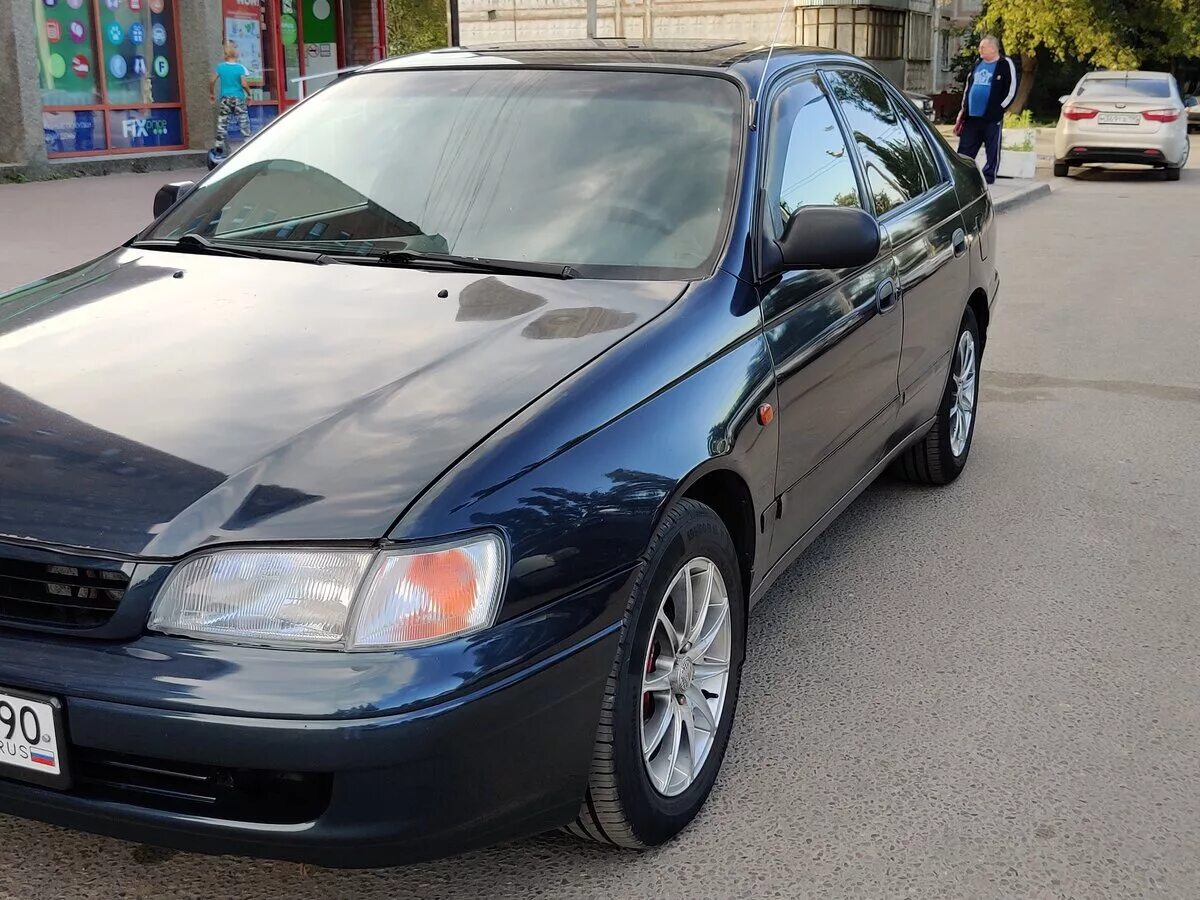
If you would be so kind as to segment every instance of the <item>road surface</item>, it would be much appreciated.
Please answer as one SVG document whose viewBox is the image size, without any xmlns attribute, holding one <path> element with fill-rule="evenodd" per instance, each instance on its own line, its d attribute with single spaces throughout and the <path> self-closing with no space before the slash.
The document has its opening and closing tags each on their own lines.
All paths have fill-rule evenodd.
<svg viewBox="0 0 1200 900">
<path fill-rule="evenodd" d="M 867 492 L 788 572 L 754 616 L 735 736 L 712 801 L 694 826 L 667 848 L 637 856 L 552 835 L 413 868 L 370 872 L 304 871 L 297 865 L 167 853 L 0 816 L 0 898 L 224 897 L 355 898 L 816 897 L 1200 897 L 1200 451 L 1200 304 L 1194 284 L 1199 265 L 1200 170 L 1174 185 L 1140 175 L 1084 175 L 1045 199 L 1002 216 L 1003 297 L 985 356 L 980 420 L 969 471 L 950 489 L 921 489 L 885 480 Z M 53 222 L 40 222 L 23 244 L 31 255 L 59 234 Z M 97 250 L 124 234 L 112 228 Z"/>
</svg>

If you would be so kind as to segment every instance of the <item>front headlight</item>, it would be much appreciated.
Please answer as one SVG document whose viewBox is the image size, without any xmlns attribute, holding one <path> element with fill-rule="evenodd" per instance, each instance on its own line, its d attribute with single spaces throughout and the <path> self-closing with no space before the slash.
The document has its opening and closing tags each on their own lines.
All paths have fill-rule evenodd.
<svg viewBox="0 0 1200 900">
<path fill-rule="evenodd" d="M 278 647 L 374 650 L 427 644 L 480 631 L 494 623 L 502 593 L 505 555 L 500 537 L 489 533 L 451 544 L 387 551 L 285 548 L 224 550 L 196 556 L 179 564 L 165 582 L 155 602 L 148 625 L 151 631 L 220 641 Z"/>
</svg>

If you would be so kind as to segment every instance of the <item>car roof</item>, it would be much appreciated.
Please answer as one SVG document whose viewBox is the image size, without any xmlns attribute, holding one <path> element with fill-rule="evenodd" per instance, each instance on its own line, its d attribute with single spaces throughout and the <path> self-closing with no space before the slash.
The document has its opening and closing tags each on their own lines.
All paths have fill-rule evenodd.
<svg viewBox="0 0 1200 900">
<path fill-rule="evenodd" d="M 1170 73 L 1155 71 L 1100 71 L 1086 74 L 1083 80 L 1124 80 L 1132 78 L 1146 78 L 1158 80 L 1165 80 L 1173 77 Z"/>
<path fill-rule="evenodd" d="M 372 71 L 430 68 L 448 68 L 495 65 L 500 66 L 569 67 L 606 66 L 661 67 L 731 70 L 755 84 L 761 76 L 769 53 L 772 72 L 804 62 L 819 61 L 857 61 L 856 57 L 823 48 L 783 45 L 771 48 L 738 40 L 657 40 L 646 42 L 622 38 L 599 38 L 546 42 L 481 43 L 463 47 L 447 48 L 385 60 L 368 67 Z"/>
</svg>

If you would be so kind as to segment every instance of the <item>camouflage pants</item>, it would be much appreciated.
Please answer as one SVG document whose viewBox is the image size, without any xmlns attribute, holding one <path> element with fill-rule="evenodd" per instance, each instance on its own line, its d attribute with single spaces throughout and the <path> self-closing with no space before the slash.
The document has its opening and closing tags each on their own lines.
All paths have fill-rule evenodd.
<svg viewBox="0 0 1200 900">
<path fill-rule="evenodd" d="M 229 124 L 230 120 L 236 118 L 243 140 L 248 139 L 251 133 L 251 129 L 246 100 L 235 97 L 226 96 L 220 98 L 218 106 L 217 139 L 219 143 L 224 144 L 227 138 Z"/>
</svg>

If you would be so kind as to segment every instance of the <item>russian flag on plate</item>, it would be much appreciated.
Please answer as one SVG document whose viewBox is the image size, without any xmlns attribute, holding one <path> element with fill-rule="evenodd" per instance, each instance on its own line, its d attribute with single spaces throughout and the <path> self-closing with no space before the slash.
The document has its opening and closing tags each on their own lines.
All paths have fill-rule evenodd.
<svg viewBox="0 0 1200 900">
<path fill-rule="evenodd" d="M 30 748 L 30 758 L 32 762 L 52 768 L 55 766 L 55 757 L 53 751 L 46 751 Z"/>
</svg>

